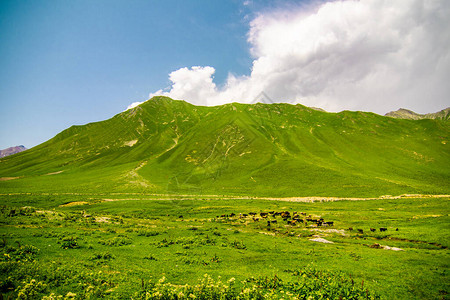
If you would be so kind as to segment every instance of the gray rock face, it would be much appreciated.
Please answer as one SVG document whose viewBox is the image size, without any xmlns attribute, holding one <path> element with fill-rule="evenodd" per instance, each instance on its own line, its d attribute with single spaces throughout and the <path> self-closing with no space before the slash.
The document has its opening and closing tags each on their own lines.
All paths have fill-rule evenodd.
<svg viewBox="0 0 450 300">
<path fill-rule="evenodd" d="M 450 107 L 435 113 L 423 114 L 419 114 L 407 109 L 400 108 L 399 110 L 390 112 L 385 115 L 390 117 L 404 119 L 411 119 L 415 120 L 422 119 L 435 119 L 448 120 L 450 117 Z"/>
<path fill-rule="evenodd" d="M 5 157 L 11 155 L 27 150 L 27 148 L 25 146 L 21 145 L 19 146 L 11 147 L 6 149 L 0 150 L 0 158 L 3 157 Z"/>
</svg>

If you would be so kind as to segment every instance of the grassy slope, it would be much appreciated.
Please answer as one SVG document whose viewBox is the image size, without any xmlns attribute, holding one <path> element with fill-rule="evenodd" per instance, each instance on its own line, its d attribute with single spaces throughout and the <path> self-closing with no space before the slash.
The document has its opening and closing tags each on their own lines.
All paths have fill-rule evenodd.
<svg viewBox="0 0 450 300">
<path fill-rule="evenodd" d="M 159 97 L 105 121 L 69 128 L 47 142 L 28 151 L 0 160 L 0 177 L 24 177 L 18 179 L 0 182 L 0 189 L 5 192 L 62 192 L 103 191 L 209 194 L 247 194 L 281 196 L 331 195 L 336 196 L 378 196 L 386 194 L 419 193 L 448 194 L 450 183 L 449 122 L 439 120 L 400 120 L 362 112 L 325 113 L 299 105 L 278 104 L 268 105 L 263 104 L 247 105 L 234 103 L 216 107 L 196 107 L 185 102 Z"/>
</svg>

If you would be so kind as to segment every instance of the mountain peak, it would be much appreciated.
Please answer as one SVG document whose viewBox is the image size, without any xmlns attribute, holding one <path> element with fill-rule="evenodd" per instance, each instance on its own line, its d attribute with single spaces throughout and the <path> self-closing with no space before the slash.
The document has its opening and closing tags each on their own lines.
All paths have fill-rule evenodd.
<svg viewBox="0 0 450 300">
<path fill-rule="evenodd" d="M 450 117 L 450 107 L 445 109 L 444 109 L 435 113 L 421 114 L 416 113 L 413 111 L 403 108 L 397 109 L 399 110 L 388 112 L 390 113 L 385 114 L 385 116 L 396 118 L 405 119 L 411 119 L 415 120 L 424 119 L 435 119 L 448 120 Z"/>
<path fill-rule="evenodd" d="M 0 157 L 5 157 L 11 155 L 27 150 L 27 148 L 25 146 L 21 145 L 18 146 L 10 147 L 6 149 L 0 150 Z"/>
</svg>

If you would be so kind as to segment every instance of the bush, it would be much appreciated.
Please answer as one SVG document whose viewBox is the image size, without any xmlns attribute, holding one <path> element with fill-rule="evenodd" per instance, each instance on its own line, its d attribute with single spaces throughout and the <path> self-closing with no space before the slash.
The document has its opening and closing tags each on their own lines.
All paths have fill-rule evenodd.
<svg viewBox="0 0 450 300">
<path fill-rule="evenodd" d="M 155 231 L 143 230 L 139 230 L 138 232 L 138 236 L 143 236 L 147 237 L 156 236 L 160 234 L 159 232 Z"/>
<path fill-rule="evenodd" d="M 11 246 L 7 246 L 3 248 L 2 255 L 0 258 L 0 261 L 5 261 L 26 262 L 31 262 L 35 260 L 35 256 L 39 253 L 40 250 L 36 247 L 31 245 L 24 245 L 17 248 L 15 248 Z"/>
<path fill-rule="evenodd" d="M 135 298 L 142 299 L 198 299 L 200 300 L 213 299 L 290 299 L 379 299 L 379 296 L 371 294 L 368 290 L 363 288 L 363 285 L 355 284 L 351 278 L 343 273 L 334 273 L 326 271 L 319 271 L 312 269 L 291 272 L 298 279 L 291 282 L 284 282 L 276 276 L 272 277 L 249 278 L 243 282 L 243 286 L 238 288 L 234 283 L 234 277 L 226 282 L 222 282 L 220 278 L 216 281 L 207 275 L 195 285 L 174 285 L 166 282 L 165 276 L 155 283 L 151 281 L 147 284 L 143 284 L 140 292 L 135 293 Z"/>
<path fill-rule="evenodd" d="M 128 245 L 132 243 L 131 239 L 130 239 L 126 237 L 115 237 L 105 240 L 99 241 L 99 243 L 108 246 L 112 246 L 117 247 L 125 245 Z"/>
<path fill-rule="evenodd" d="M 114 256 L 112 255 L 108 252 L 103 252 L 105 253 L 97 253 L 93 254 L 90 258 L 90 260 L 109 260 L 114 259 Z"/>
<path fill-rule="evenodd" d="M 28 283 L 23 282 L 25 283 L 21 286 L 17 288 L 18 294 L 16 299 L 19 300 L 37 299 L 39 294 L 43 292 L 46 288 L 46 284 L 42 283 L 44 282 L 37 281 L 33 279 Z"/>
<path fill-rule="evenodd" d="M 72 249 L 79 248 L 78 241 L 77 242 L 77 237 L 69 236 L 71 237 L 66 237 L 62 238 L 60 242 L 63 249 Z"/>
</svg>

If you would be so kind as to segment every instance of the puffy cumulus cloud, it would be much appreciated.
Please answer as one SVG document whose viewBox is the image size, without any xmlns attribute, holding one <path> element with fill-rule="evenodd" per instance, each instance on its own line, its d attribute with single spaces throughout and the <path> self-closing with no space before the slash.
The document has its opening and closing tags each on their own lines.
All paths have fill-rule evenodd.
<svg viewBox="0 0 450 300">
<path fill-rule="evenodd" d="M 216 85 L 213 81 L 213 75 L 216 70 L 212 67 L 207 66 L 205 67 L 195 66 L 191 68 L 182 68 L 170 73 L 169 78 L 172 83 L 171 88 L 169 92 L 164 92 L 162 89 L 150 94 L 150 97 L 157 95 L 165 95 L 175 99 L 184 99 L 198 105 L 207 105 L 211 100 L 213 98 L 217 97 L 218 91 Z"/>
<path fill-rule="evenodd" d="M 164 95 L 202 105 L 213 105 L 236 101 L 250 103 L 263 91 L 278 102 L 297 102 L 305 105 L 322 107 L 330 111 L 338 111 L 343 109 L 372 111 L 382 113 L 401 107 L 405 107 L 421 112 L 437 111 L 449 105 L 450 86 L 447 82 L 450 75 L 450 0 L 401 0 L 397 1 L 365 0 L 358 1 L 346 0 L 321 3 L 315 7 L 302 7 L 298 10 L 280 11 L 259 14 L 250 24 L 248 38 L 251 53 L 254 58 L 251 75 L 239 77 L 230 75 L 225 83 L 219 87 L 213 82 L 214 67 L 201 67 L 183 68 L 170 73 L 171 87 L 166 91 L 161 90 L 150 95 Z"/>
</svg>

